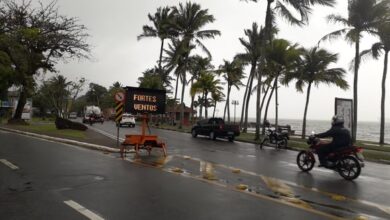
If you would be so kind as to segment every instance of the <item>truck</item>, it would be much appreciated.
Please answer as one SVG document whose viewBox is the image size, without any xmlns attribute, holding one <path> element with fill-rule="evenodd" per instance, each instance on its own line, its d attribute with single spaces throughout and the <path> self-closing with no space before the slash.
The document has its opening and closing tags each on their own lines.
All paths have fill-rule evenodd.
<svg viewBox="0 0 390 220">
<path fill-rule="evenodd" d="M 196 138 L 198 135 L 202 135 L 207 136 L 212 140 L 216 140 L 216 138 L 226 138 L 231 142 L 235 141 L 235 137 L 240 135 L 240 130 L 238 125 L 228 124 L 226 124 L 222 118 L 210 118 L 208 119 L 200 120 L 193 126 L 191 131 L 192 137 Z"/>
<path fill-rule="evenodd" d="M 84 110 L 84 116 L 82 122 L 85 123 L 101 122 L 102 123 L 104 122 L 104 118 L 101 111 L 100 107 L 96 106 L 86 106 Z M 93 119 L 90 117 L 93 116 Z"/>
</svg>

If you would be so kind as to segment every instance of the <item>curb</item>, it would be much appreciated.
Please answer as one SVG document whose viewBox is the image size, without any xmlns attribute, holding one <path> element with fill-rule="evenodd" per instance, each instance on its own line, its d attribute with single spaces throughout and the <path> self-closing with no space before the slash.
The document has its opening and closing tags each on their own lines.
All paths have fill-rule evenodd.
<svg viewBox="0 0 390 220">
<path fill-rule="evenodd" d="M 68 139 L 62 138 L 52 137 L 47 135 L 43 135 L 34 133 L 28 132 L 12 129 L 1 127 L 0 126 L 0 130 L 7 131 L 5 132 L 10 132 L 24 135 L 39 138 L 46 140 L 62 143 L 74 145 L 85 148 L 101 151 L 107 152 L 118 153 L 120 152 L 120 149 L 113 148 L 100 145 L 83 142 Z"/>
</svg>

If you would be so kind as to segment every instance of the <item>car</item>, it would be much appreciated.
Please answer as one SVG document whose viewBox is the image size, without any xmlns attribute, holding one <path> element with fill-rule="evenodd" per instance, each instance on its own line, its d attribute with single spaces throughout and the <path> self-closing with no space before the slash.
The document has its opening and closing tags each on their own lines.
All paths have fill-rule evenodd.
<svg viewBox="0 0 390 220">
<path fill-rule="evenodd" d="M 126 113 L 125 112 L 122 116 L 122 120 L 117 124 L 121 127 L 124 126 L 132 127 L 135 127 L 135 117 L 133 115 Z"/>
<path fill-rule="evenodd" d="M 240 135 L 239 125 L 227 124 L 225 124 L 224 120 L 221 118 L 209 118 L 211 119 L 207 119 L 199 121 L 193 127 L 191 133 L 192 133 L 192 137 L 196 138 L 199 135 L 209 136 L 210 139 L 215 140 L 217 139 L 215 138 L 226 138 L 231 142 L 235 141 L 235 137 Z"/>
<path fill-rule="evenodd" d="M 69 115 L 69 119 L 77 119 L 77 113 L 75 112 L 71 112 Z"/>
</svg>

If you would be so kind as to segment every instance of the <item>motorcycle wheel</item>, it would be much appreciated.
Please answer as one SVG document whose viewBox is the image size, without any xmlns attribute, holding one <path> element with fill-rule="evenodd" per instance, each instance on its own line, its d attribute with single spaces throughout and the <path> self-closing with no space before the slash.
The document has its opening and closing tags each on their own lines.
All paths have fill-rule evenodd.
<svg viewBox="0 0 390 220">
<path fill-rule="evenodd" d="M 282 148 L 286 149 L 287 148 L 287 144 L 288 144 L 287 138 L 284 138 L 278 142 L 278 148 Z"/>
<path fill-rule="evenodd" d="M 357 178 L 360 175 L 361 171 L 361 167 L 359 162 L 355 157 L 351 156 L 347 156 L 343 158 L 339 161 L 338 170 L 338 172 L 344 179 L 349 180 L 353 180 Z"/>
<path fill-rule="evenodd" d="M 296 159 L 298 167 L 304 172 L 307 172 L 313 169 L 315 163 L 315 159 L 313 154 L 311 152 L 305 151 L 300 151 L 297 156 L 297 159 Z"/>
</svg>

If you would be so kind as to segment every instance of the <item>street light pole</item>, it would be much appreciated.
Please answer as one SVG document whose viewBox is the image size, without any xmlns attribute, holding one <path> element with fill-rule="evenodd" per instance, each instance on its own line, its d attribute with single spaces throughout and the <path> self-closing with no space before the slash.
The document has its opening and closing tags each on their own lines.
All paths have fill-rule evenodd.
<svg viewBox="0 0 390 220">
<path fill-rule="evenodd" d="M 232 100 L 232 105 L 234 105 L 234 125 L 236 122 L 236 106 L 239 105 L 239 101 L 237 100 Z"/>
</svg>

